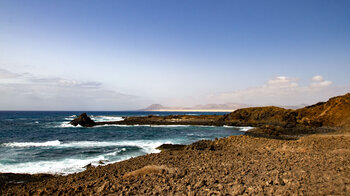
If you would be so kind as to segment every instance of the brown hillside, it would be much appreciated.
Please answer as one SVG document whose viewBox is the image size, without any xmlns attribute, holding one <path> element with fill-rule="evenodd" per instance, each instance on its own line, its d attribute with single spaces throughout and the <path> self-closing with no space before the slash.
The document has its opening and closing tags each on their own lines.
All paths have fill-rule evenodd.
<svg viewBox="0 0 350 196">
<path fill-rule="evenodd" d="M 294 110 L 281 108 L 272 106 L 267 107 L 255 107 L 240 109 L 228 114 L 223 117 L 225 124 L 241 126 L 256 126 L 270 124 L 268 125 L 287 126 L 295 126 L 297 113 Z"/>
<path fill-rule="evenodd" d="M 300 124 L 308 125 L 323 126 L 346 126 L 350 125 L 350 93 L 342 96 L 333 97 L 326 102 L 322 102 L 297 110 L 298 114 L 297 121 Z"/>
<path fill-rule="evenodd" d="M 326 102 L 322 102 L 296 110 L 286 109 L 272 106 L 268 107 L 256 107 L 240 109 L 226 115 L 222 119 L 225 124 L 234 125 L 247 125 L 252 126 L 269 125 L 273 125 L 285 127 L 305 126 L 314 127 L 319 127 L 326 126 L 337 127 L 350 126 L 350 93 L 347 94 L 342 96 L 335 97 L 330 99 Z"/>
</svg>

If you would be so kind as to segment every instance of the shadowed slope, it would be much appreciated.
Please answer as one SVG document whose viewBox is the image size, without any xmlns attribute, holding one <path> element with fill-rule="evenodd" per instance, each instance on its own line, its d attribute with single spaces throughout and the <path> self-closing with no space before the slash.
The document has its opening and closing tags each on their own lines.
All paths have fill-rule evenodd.
<svg viewBox="0 0 350 196">
<path fill-rule="evenodd" d="M 306 125 L 319 126 L 334 126 L 341 127 L 350 125 L 350 92 L 347 95 L 334 97 L 330 99 L 326 102 L 320 102 L 316 104 L 297 110 L 298 114 L 298 123 Z"/>
<path fill-rule="evenodd" d="M 329 126 L 334 127 L 338 127 L 349 126 L 350 122 L 350 93 L 342 96 L 335 97 L 330 99 L 326 102 L 322 102 L 296 110 L 287 109 L 276 107 L 256 107 L 240 109 L 228 114 L 223 117 L 224 124 L 237 125 L 246 125 L 253 126 L 268 125 L 281 126 L 286 128 L 290 128 L 298 126 L 316 127 Z"/>
</svg>

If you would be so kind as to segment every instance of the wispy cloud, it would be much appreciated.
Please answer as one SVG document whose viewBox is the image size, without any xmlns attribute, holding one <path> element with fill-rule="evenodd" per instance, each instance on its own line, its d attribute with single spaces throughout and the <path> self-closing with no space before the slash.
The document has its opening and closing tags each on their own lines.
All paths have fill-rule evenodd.
<svg viewBox="0 0 350 196">
<path fill-rule="evenodd" d="M 84 82 L 75 80 L 71 80 L 59 78 L 42 78 L 30 77 L 29 80 L 35 83 L 44 83 L 47 85 L 56 85 L 64 87 L 72 87 L 91 88 L 100 88 L 102 85 L 102 83 L 94 81 L 90 81 Z"/>
<path fill-rule="evenodd" d="M 4 69 L 0 69 L 0 110 L 9 110 L 13 109 L 20 110 L 126 110 L 143 108 L 149 104 L 149 100 L 146 100 L 141 97 L 125 94 L 111 90 L 106 89 L 103 84 L 97 81 L 85 81 L 56 77 L 41 77 L 28 73 L 15 73 Z M 286 76 L 277 76 L 268 80 L 262 85 L 230 92 L 216 93 L 198 96 L 200 95 L 178 99 L 172 97 L 165 99 L 158 100 L 158 102 L 166 105 L 187 106 L 212 103 L 241 103 L 253 105 L 290 105 L 311 104 L 320 101 L 324 101 L 331 97 L 343 94 L 350 92 L 350 86 L 340 86 L 334 85 L 332 81 L 326 80 L 322 75 L 316 75 L 310 79 L 308 84 L 302 85 L 299 78 Z"/>
<path fill-rule="evenodd" d="M 332 81 L 330 81 L 324 80 L 323 76 L 319 75 L 315 75 L 317 76 L 312 77 L 312 81 L 313 81 L 311 84 L 312 87 L 327 87 L 331 85 L 332 85 Z"/>
<path fill-rule="evenodd" d="M 278 76 L 269 80 L 263 85 L 231 92 L 212 94 L 206 97 L 207 102 L 217 103 L 234 102 L 259 105 L 289 105 L 310 104 L 318 101 L 325 100 L 333 96 L 340 95 L 346 93 L 350 91 L 350 86 L 334 86 L 331 81 L 325 80 L 322 75 L 317 75 L 311 78 L 311 82 L 307 85 L 303 86 L 299 84 L 299 80 L 300 79 L 286 76 Z"/>
<path fill-rule="evenodd" d="M 158 102 L 167 105 L 173 105 L 177 106 L 181 105 L 192 106 L 198 104 L 203 104 L 214 103 L 218 104 L 231 103 L 241 103 L 251 105 L 264 106 L 268 105 L 289 106 L 298 106 L 302 104 L 312 104 L 320 101 L 324 101 L 331 97 L 341 95 L 350 92 L 350 86 L 335 86 L 332 81 L 326 80 L 322 75 L 316 75 L 310 79 L 309 83 L 303 86 L 299 78 L 286 76 L 277 76 L 268 80 L 262 85 L 229 92 L 215 93 L 204 95 L 200 95 L 177 99 L 172 99 L 162 100 L 165 102 Z"/>
<path fill-rule="evenodd" d="M 124 94 L 103 88 L 103 84 L 96 81 L 85 81 L 73 80 L 56 77 L 39 77 L 29 73 L 14 73 L 4 69 L 0 69 L 0 90 L 1 96 L 0 109 L 5 110 L 17 109 L 18 110 L 24 109 L 29 110 L 112 110 L 135 109 L 139 107 L 140 98 L 136 96 Z"/>
<path fill-rule="evenodd" d="M 0 68 L 0 79 L 8 79 L 17 78 L 21 76 L 21 74 L 13 73 L 7 70 L 3 69 Z"/>
</svg>

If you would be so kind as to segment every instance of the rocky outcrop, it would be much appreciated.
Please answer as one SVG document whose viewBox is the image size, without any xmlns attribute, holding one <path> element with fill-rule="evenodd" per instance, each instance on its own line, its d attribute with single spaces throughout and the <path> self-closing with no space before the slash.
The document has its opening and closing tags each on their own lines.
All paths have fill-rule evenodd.
<svg viewBox="0 0 350 196">
<path fill-rule="evenodd" d="M 178 150 L 183 150 L 186 146 L 187 145 L 177 144 L 162 144 L 162 145 L 157 147 L 156 149 L 163 151 L 167 151 Z"/>
<path fill-rule="evenodd" d="M 122 121 L 117 122 L 115 123 L 122 124 L 133 125 L 137 124 L 141 125 L 211 125 L 209 126 L 221 125 L 219 121 L 219 119 L 223 117 L 220 115 L 201 115 L 197 116 L 193 115 L 179 115 L 159 116 L 155 116 L 149 115 L 151 116 L 143 117 L 127 117 Z"/>
<path fill-rule="evenodd" d="M 89 127 L 97 125 L 115 124 L 128 125 L 133 125 L 137 124 L 142 125 L 198 125 L 221 126 L 225 125 L 236 126 L 249 126 L 258 127 L 261 129 L 254 129 L 246 133 L 252 135 L 264 135 L 270 137 L 278 137 L 281 135 L 299 135 L 320 132 L 316 129 L 328 127 L 350 127 L 350 93 L 345 95 L 332 98 L 326 102 L 322 102 L 296 110 L 277 107 L 273 106 L 265 107 L 254 107 L 239 109 L 231 113 L 224 115 L 201 115 L 197 116 L 189 115 L 181 115 L 155 116 L 151 115 L 144 117 L 126 117 L 123 121 L 107 122 L 101 122 L 95 123 L 84 113 L 70 123 L 75 126 L 79 124 L 84 127 Z"/>
<path fill-rule="evenodd" d="M 270 125 L 286 127 L 295 127 L 297 122 L 296 120 L 297 114 L 296 110 L 287 109 L 271 106 L 269 107 L 255 107 L 240 109 L 233 112 L 224 116 L 221 120 L 222 120 L 224 124 L 228 125 L 243 126 L 253 126 Z"/>
<path fill-rule="evenodd" d="M 315 126 L 319 127 L 323 126 L 340 127 L 350 126 L 350 93 L 342 96 L 333 97 L 326 102 L 320 102 L 316 104 L 302 108 L 303 109 L 296 110 L 298 114 L 297 119 L 297 123 L 309 126 Z"/>
<path fill-rule="evenodd" d="M 75 126 L 80 125 L 84 127 L 92 127 L 96 125 L 96 123 L 89 117 L 88 117 L 86 113 L 82 113 L 82 114 L 70 122 L 71 125 Z"/>
<path fill-rule="evenodd" d="M 322 102 L 296 110 L 287 109 L 275 107 L 256 107 L 240 109 L 233 112 L 224 116 L 222 120 L 223 120 L 225 124 L 240 125 L 258 126 L 263 125 L 268 125 L 281 126 L 287 128 L 291 128 L 299 126 L 316 127 L 330 126 L 331 127 L 339 127 L 348 126 L 350 123 L 350 93 L 342 96 L 335 97 L 330 99 L 326 102 Z"/>
</svg>

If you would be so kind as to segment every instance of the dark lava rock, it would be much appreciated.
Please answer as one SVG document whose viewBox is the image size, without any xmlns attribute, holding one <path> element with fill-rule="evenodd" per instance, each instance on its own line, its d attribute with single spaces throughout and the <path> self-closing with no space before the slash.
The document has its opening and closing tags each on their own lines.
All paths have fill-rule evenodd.
<svg viewBox="0 0 350 196">
<path fill-rule="evenodd" d="M 182 150 L 184 149 L 186 145 L 176 144 L 162 144 L 162 145 L 156 148 L 157 149 L 162 151 L 171 150 Z"/>
<path fill-rule="evenodd" d="M 86 113 L 82 113 L 81 115 L 70 122 L 71 125 L 75 126 L 80 125 L 84 127 L 92 127 L 96 125 L 96 123 L 89 117 L 88 117 Z"/>
<path fill-rule="evenodd" d="M 208 140 L 201 140 L 199 141 L 187 146 L 186 149 L 189 150 L 207 150 L 214 151 L 218 149 L 218 146 L 215 146 L 212 141 Z"/>
</svg>

